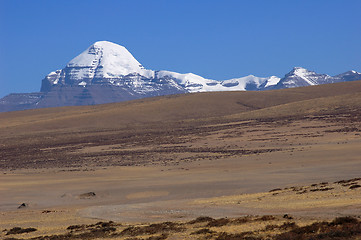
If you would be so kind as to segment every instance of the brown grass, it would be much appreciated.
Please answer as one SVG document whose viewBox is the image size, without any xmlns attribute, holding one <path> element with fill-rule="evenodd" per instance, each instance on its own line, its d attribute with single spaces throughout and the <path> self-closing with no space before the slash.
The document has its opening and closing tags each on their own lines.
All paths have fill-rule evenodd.
<svg viewBox="0 0 361 240">
<path fill-rule="evenodd" d="M 110 166 L 114 164 L 123 165 L 147 164 L 156 159 L 164 158 L 166 162 L 173 158 L 170 154 L 182 155 L 180 159 L 192 161 L 196 159 L 215 159 L 226 157 L 275 152 L 285 150 L 280 148 L 230 149 L 224 146 L 211 147 L 199 146 L 180 146 L 180 144 L 188 143 L 197 138 L 208 136 L 220 131 L 228 132 L 219 139 L 239 138 L 244 133 L 234 131 L 235 128 L 260 124 L 269 124 L 286 125 L 298 119 L 323 119 L 327 121 L 350 122 L 360 122 L 361 116 L 361 81 L 284 90 L 258 92 L 223 92 L 190 94 L 160 97 L 105 105 L 41 109 L 6 113 L 0 113 L 0 144 L 2 148 L 0 154 L 0 169 L 5 168 L 79 167 L 90 161 L 92 165 Z M 351 125 L 335 129 L 326 129 L 324 133 L 331 134 L 337 132 L 352 133 L 361 127 Z M 254 138 L 249 141 L 281 141 L 281 136 L 264 138 Z M 303 137 L 321 137 L 324 135 L 320 133 Z M 176 144 L 179 146 L 159 147 L 163 144 Z M 114 163 L 114 159 L 121 159 L 119 163 Z M 105 150 L 100 146 L 108 146 Z"/>
<path fill-rule="evenodd" d="M 51 233 L 51 238 L 37 232 L 20 235 L 30 239 L 94 239 L 98 238 L 131 239 L 164 239 L 174 237 L 180 239 L 184 237 L 210 239 L 286 239 L 329 238 L 334 234 L 342 239 L 351 239 L 358 235 L 359 222 L 348 222 L 343 219 L 306 225 L 298 222 L 294 212 L 319 209 L 317 213 L 322 214 L 324 207 L 338 209 L 351 208 L 359 204 L 360 178 L 334 182 L 337 178 L 330 173 L 325 174 L 318 184 L 298 186 L 311 181 L 319 169 L 333 169 L 342 176 L 354 177 L 360 150 L 358 134 L 361 127 L 361 81 L 332 85 L 264 92 L 240 92 L 191 94 L 161 97 L 106 105 L 32 110 L 0 114 L 0 168 L 3 172 L 0 190 L 6 193 L 6 200 L 17 206 L 23 201 L 30 203 L 28 208 L 18 210 L 20 215 L 35 209 L 44 189 L 53 194 L 49 199 L 55 199 L 54 204 L 64 201 L 84 202 L 83 207 L 124 201 L 145 202 L 149 199 L 161 200 L 180 196 L 186 199 L 203 198 L 195 200 L 193 211 L 198 204 L 215 208 L 219 206 L 233 206 L 237 217 L 243 211 L 266 216 L 249 216 L 234 218 L 204 213 L 214 217 L 201 217 L 189 222 L 168 222 L 149 224 L 136 224 L 124 226 L 108 222 L 96 224 L 70 223 L 58 233 Z M 143 167 L 124 169 L 101 169 L 110 166 L 129 166 L 147 165 L 156 166 L 148 176 Z M 111 185 L 117 187 L 122 184 L 126 187 L 110 190 L 102 187 Z M 21 168 L 38 169 L 34 172 L 25 170 L 19 174 L 16 170 Z M 35 192 L 23 194 L 27 185 Z M 71 186 L 72 194 L 65 194 L 66 186 Z M 261 187 L 264 191 L 274 189 L 269 192 L 256 193 Z M 57 187 L 63 191 L 54 193 L 53 186 Z M 189 188 L 193 195 L 180 195 L 187 193 Z M 48 175 L 44 182 L 43 171 Z M 57 213 L 50 211 L 45 216 Z M 351 229 L 347 236 L 346 228 Z M 134 171 L 121 176 L 129 170 Z M 337 167 L 344 168 L 337 172 Z M 242 173 L 248 178 L 241 178 Z M 107 193 L 114 194 L 108 198 Z"/>
<path fill-rule="evenodd" d="M 218 92 L 175 95 L 151 98 L 119 103 L 90 106 L 51 108 L 4 113 L 0 113 L 0 126 L 4 129 L 15 127 L 19 131 L 28 132 L 65 129 L 110 129 L 117 128 L 122 125 L 151 123 L 158 122 L 213 118 L 253 111 L 252 117 L 258 116 L 271 117 L 284 116 L 286 111 L 292 108 L 292 112 L 287 113 L 295 116 L 295 110 L 300 114 L 308 112 L 311 105 L 314 113 L 323 111 L 325 107 L 334 106 L 332 110 L 337 110 L 338 106 L 353 107 L 359 104 L 355 100 L 360 98 L 361 86 L 361 81 L 341 83 L 281 90 L 256 92 Z M 258 110 L 270 108 L 267 112 Z M 274 109 L 270 107 L 280 106 Z M 310 99 L 320 99 L 315 101 Z"/>
</svg>

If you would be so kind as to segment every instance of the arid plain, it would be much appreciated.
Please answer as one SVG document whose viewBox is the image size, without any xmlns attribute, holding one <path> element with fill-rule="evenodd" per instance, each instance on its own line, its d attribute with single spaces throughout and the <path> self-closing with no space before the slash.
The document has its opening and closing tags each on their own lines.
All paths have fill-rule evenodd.
<svg viewBox="0 0 361 240">
<path fill-rule="evenodd" d="M 258 92 L 216 92 L 166 96 L 120 103 L 93 106 L 53 108 L 4 113 L 0 113 L 0 237 L 11 239 L 100 239 L 104 238 L 121 239 L 287 239 L 305 226 L 317 226 L 316 230 L 305 233 L 302 237 L 314 236 L 342 230 L 352 227 L 356 230 L 350 235 L 340 235 L 341 239 L 361 239 L 361 81 L 351 82 L 282 90 Z M 22 233 L 10 232 L 14 227 L 35 230 Z"/>
</svg>

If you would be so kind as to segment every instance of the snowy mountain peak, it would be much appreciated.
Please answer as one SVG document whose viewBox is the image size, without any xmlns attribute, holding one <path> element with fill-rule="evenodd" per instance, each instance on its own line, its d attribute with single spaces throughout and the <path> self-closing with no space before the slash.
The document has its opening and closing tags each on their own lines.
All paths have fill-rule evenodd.
<svg viewBox="0 0 361 240">
<path fill-rule="evenodd" d="M 352 71 L 348 71 L 342 74 L 346 75 L 360 75 L 361 73 L 354 70 L 350 70 Z"/>
<path fill-rule="evenodd" d="M 113 85 L 120 85 L 119 81 L 126 76 L 130 75 L 134 77 L 136 82 L 138 78 L 154 78 L 154 71 L 145 69 L 133 56 L 125 47 L 108 41 L 97 41 L 80 54 L 69 62 L 64 69 L 50 73 L 43 81 L 41 91 L 49 91 L 53 86 L 60 85 L 71 85 L 86 86 L 96 84 L 109 83 Z"/>
<path fill-rule="evenodd" d="M 275 87 L 276 89 L 289 88 L 306 86 L 324 84 L 340 82 L 349 81 L 361 80 L 361 74 L 355 71 L 349 71 L 332 77 L 326 74 L 319 74 L 313 71 L 310 71 L 304 68 L 300 67 L 296 67 L 283 77 Z"/>
<path fill-rule="evenodd" d="M 306 69 L 307 68 L 299 67 L 294 67 L 290 73 L 297 75 L 301 75 L 301 76 L 310 72 L 313 72 Z"/>
<path fill-rule="evenodd" d="M 360 73 L 356 71 L 352 70 L 341 74 L 339 74 L 333 77 L 337 81 L 350 81 L 361 80 L 361 73 Z"/>
<path fill-rule="evenodd" d="M 328 78 L 330 78 L 330 76 L 323 74 L 318 74 L 314 71 L 310 71 L 302 67 L 294 67 L 289 73 L 285 75 L 285 77 L 281 79 L 275 88 L 288 88 L 305 86 L 316 85 L 320 84 L 320 82 L 319 81 L 323 82 L 327 82 Z"/>
<path fill-rule="evenodd" d="M 134 73 L 137 73 L 141 75 L 147 74 L 144 68 L 133 56 L 126 48 L 120 45 L 111 42 L 105 41 L 98 41 L 93 44 L 87 49 L 79 55 L 73 59 L 67 64 L 67 68 L 77 68 L 76 72 L 74 72 L 73 77 L 78 79 L 87 78 L 111 78 L 123 76 Z"/>
<path fill-rule="evenodd" d="M 293 67 L 293 70 L 291 71 L 309 71 L 305 68 L 301 67 Z"/>
</svg>

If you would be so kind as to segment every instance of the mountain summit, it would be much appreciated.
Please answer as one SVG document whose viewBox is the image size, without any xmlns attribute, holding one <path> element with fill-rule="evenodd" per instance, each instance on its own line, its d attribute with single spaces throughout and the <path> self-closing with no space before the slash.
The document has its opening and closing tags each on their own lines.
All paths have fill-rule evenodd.
<svg viewBox="0 0 361 240">
<path fill-rule="evenodd" d="M 274 88 L 277 89 L 299 87 L 324 84 L 340 82 L 359 80 L 361 80 L 361 74 L 355 71 L 349 71 L 345 73 L 334 76 L 333 77 L 326 74 L 319 74 L 313 71 L 311 71 L 301 67 L 295 67 L 281 79 Z"/>
<path fill-rule="evenodd" d="M 147 72 L 144 68 L 133 56 L 126 48 L 120 45 L 106 41 L 100 41 L 95 43 L 82 53 L 73 59 L 67 64 L 66 69 L 74 70 L 69 72 L 69 77 L 71 77 L 75 80 L 83 79 L 106 78 L 111 78 L 118 77 L 126 75 L 133 73 L 138 73 L 142 75 L 147 75 Z"/>
<path fill-rule="evenodd" d="M 68 63 L 64 69 L 51 72 L 43 81 L 43 85 L 41 91 L 48 91 L 51 86 L 58 85 L 78 85 L 83 86 L 106 82 L 117 85 L 117 84 L 114 80 L 130 74 L 143 76 L 149 78 L 154 77 L 154 72 L 150 70 L 146 70 L 133 56 L 126 48 L 120 45 L 106 41 L 100 41 L 94 43 L 87 49 Z"/>
<path fill-rule="evenodd" d="M 314 85 L 322 84 L 327 83 L 327 82 L 331 77 L 325 74 L 317 74 L 316 72 L 310 71 L 304 68 L 300 67 L 295 67 L 287 74 L 286 74 L 284 78 L 277 84 L 277 88 L 287 88 L 298 87 Z"/>
<path fill-rule="evenodd" d="M 158 71 L 146 69 L 141 65 L 125 47 L 106 41 L 97 41 L 80 54 L 74 58 L 62 69 L 51 72 L 42 81 L 41 92 L 37 93 L 11 94 L 0 99 L 0 112 L 29 109 L 36 108 L 98 104 L 123 101 L 147 97 L 171 94 L 216 91 L 233 91 L 262 90 L 288 88 L 322 84 L 327 83 L 360 80 L 361 74 L 355 71 L 351 71 L 332 77 L 326 74 L 320 74 L 300 67 L 296 67 L 281 79 L 275 76 L 265 77 L 257 77 L 253 75 L 221 81 L 207 79 L 192 73 L 183 74 L 164 70 Z"/>
</svg>

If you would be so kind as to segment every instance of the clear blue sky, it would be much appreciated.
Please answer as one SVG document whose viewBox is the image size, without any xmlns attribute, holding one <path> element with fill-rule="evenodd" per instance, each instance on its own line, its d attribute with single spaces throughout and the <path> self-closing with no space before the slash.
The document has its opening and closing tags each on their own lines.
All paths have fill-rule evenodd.
<svg viewBox="0 0 361 240">
<path fill-rule="evenodd" d="M 333 75 L 350 70 L 361 71 L 361 0 L 355 0 L 237 0 L 232 1 L 192 0 L 137 1 L 133 0 L 58 0 L 22 0 L 0 0 L 0 98 L 11 92 L 32 92 L 39 91 L 42 78 L 52 71 L 63 68 L 69 60 L 79 54 L 95 41 L 106 40 L 123 45 L 147 68 L 155 70 L 169 70 L 183 73 L 190 72 L 209 78 L 220 80 L 249 75 L 264 76 L 276 75 L 282 77 L 295 66 L 301 66 L 317 72 Z"/>
</svg>

